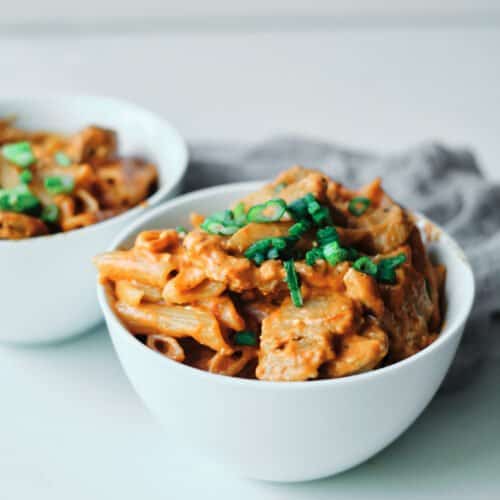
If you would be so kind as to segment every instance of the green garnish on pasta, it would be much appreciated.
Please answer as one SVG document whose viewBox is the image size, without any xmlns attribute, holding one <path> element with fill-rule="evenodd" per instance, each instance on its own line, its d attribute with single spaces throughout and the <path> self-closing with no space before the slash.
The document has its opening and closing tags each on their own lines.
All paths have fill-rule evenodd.
<svg viewBox="0 0 500 500">
<path fill-rule="evenodd" d="M 15 143 L 7 144 L 2 147 L 2 154 L 5 159 L 12 163 L 21 167 L 26 168 L 30 166 L 35 163 L 36 159 L 30 144 L 27 140 Z"/>
<path fill-rule="evenodd" d="M 54 154 L 54 158 L 56 162 L 57 163 L 61 166 L 67 167 L 72 165 L 72 161 L 70 157 L 62 151 L 59 151 Z"/>
<path fill-rule="evenodd" d="M 348 205 L 348 208 L 351 213 L 356 216 L 359 216 L 366 212 L 371 204 L 371 200 L 365 197 L 356 197 L 351 199 Z"/>
<path fill-rule="evenodd" d="M 75 184 L 73 177 L 65 175 L 63 176 L 49 176 L 45 177 L 44 182 L 44 186 L 47 192 L 52 195 L 65 194 L 71 193 L 74 190 Z"/>
<path fill-rule="evenodd" d="M 257 337 L 254 332 L 245 330 L 246 331 L 240 331 L 235 333 L 233 338 L 235 345 L 246 346 L 257 346 Z"/>
<path fill-rule="evenodd" d="M 283 262 L 286 274 L 286 282 L 288 286 L 293 304 L 297 307 L 303 307 L 303 300 L 300 288 L 300 284 L 298 275 L 295 268 L 295 264 L 293 260 L 288 260 Z"/>
<path fill-rule="evenodd" d="M 263 223 L 279 221 L 284 214 L 287 208 L 286 202 L 280 198 L 271 200 L 264 203 L 252 206 L 248 211 L 247 218 L 249 222 Z"/>
</svg>

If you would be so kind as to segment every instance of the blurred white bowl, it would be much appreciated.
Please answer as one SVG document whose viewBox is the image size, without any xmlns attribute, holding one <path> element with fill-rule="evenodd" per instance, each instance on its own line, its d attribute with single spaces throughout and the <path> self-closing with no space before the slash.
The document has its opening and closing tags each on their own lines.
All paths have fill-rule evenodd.
<svg viewBox="0 0 500 500">
<path fill-rule="evenodd" d="M 76 335 L 88 329 L 100 321 L 101 316 L 95 294 L 95 272 L 90 258 L 104 249 L 111 239 L 147 208 L 177 194 L 187 166 L 187 148 L 181 136 L 168 122 L 151 112 L 128 102 L 104 97 L 63 97 L 0 99 L 0 116 L 14 115 L 18 117 L 17 125 L 23 128 L 56 131 L 63 133 L 72 133 L 90 124 L 94 124 L 113 129 L 118 133 L 119 154 L 141 156 L 156 164 L 159 171 L 159 189 L 149 198 L 144 206 L 138 206 L 104 222 L 74 231 L 19 241 L 0 241 L 0 273 L 2 288 L 0 342 L 18 343 L 22 344 L 55 341 Z"/>
<path fill-rule="evenodd" d="M 392 442 L 417 418 L 437 391 L 452 361 L 473 302 L 474 282 L 471 270 L 462 252 L 453 240 L 444 233 L 430 247 L 433 257 L 447 266 L 446 298 L 447 306 L 444 330 L 432 345 L 404 361 L 373 371 L 340 379 L 299 382 L 269 382 L 240 379 L 211 374 L 170 360 L 145 346 L 127 331 L 110 307 L 103 287 L 98 285 L 98 295 L 114 345 L 126 373 L 135 389 L 146 405 L 165 427 L 169 440 L 193 450 L 193 457 L 201 456 L 224 464 L 226 468 L 247 477 L 276 481 L 298 481 L 315 479 L 341 472 L 368 459 Z M 207 214 L 222 209 L 261 186 L 255 182 L 216 187 L 185 195 L 156 208 L 135 222 L 115 239 L 109 250 L 131 245 L 134 237 L 140 230 L 188 225 L 188 214 L 192 211 Z"/>
</svg>

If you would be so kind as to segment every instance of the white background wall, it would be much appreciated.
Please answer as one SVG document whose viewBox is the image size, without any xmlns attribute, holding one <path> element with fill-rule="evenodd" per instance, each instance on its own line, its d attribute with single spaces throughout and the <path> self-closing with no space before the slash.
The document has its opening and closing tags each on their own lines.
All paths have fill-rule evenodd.
<svg viewBox="0 0 500 500">
<path fill-rule="evenodd" d="M 82 2 L 63 0 L 24 0 L 12 1 L 2 0 L 0 23 L 4 25 L 26 22 L 45 22 L 52 23 L 56 20 L 66 19 L 77 23 L 100 19 L 110 19 L 117 23 L 122 19 L 167 18 L 190 16 L 214 17 L 223 16 L 243 16 L 247 15 L 262 16 L 287 15 L 294 16 L 321 16 L 328 15 L 340 18 L 389 18 L 409 16 L 434 16 L 454 18 L 461 17 L 486 17 L 500 14 L 500 4 L 494 0 L 409 0 L 256 0 L 249 1 L 217 0 L 206 1 L 194 0 L 147 0 L 135 1 L 113 0 L 89 0 Z"/>
</svg>

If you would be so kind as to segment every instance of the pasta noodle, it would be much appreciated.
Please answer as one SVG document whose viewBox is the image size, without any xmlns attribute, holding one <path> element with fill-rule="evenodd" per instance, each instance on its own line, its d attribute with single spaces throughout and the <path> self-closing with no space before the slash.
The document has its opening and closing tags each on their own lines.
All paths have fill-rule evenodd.
<svg viewBox="0 0 500 500">
<path fill-rule="evenodd" d="M 85 227 L 115 216 L 145 200 L 156 189 L 157 173 L 155 166 L 136 158 L 120 158 L 117 153 L 117 138 L 115 132 L 94 126 L 90 126 L 69 137 L 47 132 L 32 132 L 15 128 L 13 119 L 0 119 L 0 239 L 22 239 Z"/>
<path fill-rule="evenodd" d="M 232 209 L 207 216 L 192 215 L 193 230 L 151 230 L 141 232 L 130 249 L 106 253 L 94 258 L 101 280 L 108 287 L 116 313 L 130 332 L 152 349 L 178 362 L 216 374 L 276 381 L 293 381 L 342 377 L 368 371 L 408 357 L 432 343 L 439 334 L 442 320 L 442 289 L 445 279 L 445 268 L 431 263 L 412 215 L 389 198 L 378 179 L 357 191 L 351 191 L 316 171 L 294 167 L 279 175 L 277 179 L 234 205 Z"/>
</svg>

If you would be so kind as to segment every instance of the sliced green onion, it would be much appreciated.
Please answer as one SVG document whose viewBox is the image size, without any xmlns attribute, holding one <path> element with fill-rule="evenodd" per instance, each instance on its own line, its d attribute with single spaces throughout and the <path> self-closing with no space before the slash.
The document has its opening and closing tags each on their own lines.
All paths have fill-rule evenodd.
<svg viewBox="0 0 500 500">
<path fill-rule="evenodd" d="M 381 260 L 378 264 L 377 278 L 379 282 L 390 284 L 394 284 L 396 281 L 396 275 L 395 270 L 406 261 L 406 255 L 403 253 Z"/>
<path fill-rule="evenodd" d="M 286 280 L 290 293 L 293 302 L 296 307 L 303 307 L 303 299 L 301 293 L 299 279 L 295 269 L 295 264 L 293 260 L 288 260 L 283 262 L 284 267 L 286 272 Z"/>
<path fill-rule="evenodd" d="M 231 210 L 223 210 L 225 211 L 216 212 L 209 216 L 208 219 L 226 224 L 232 224 L 233 222 L 233 214 Z"/>
<path fill-rule="evenodd" d="M 239 230 L 239 226 L 235 225 L 236 224 L 227 225 L 211 218 L 207 218 L 200 226 L 203 230 L 210 234 L 228 236 L 233 234 Z"/>
<path fill-rule="evenodd" d="M 71 193 L 75 187 L 75 183 L 73 177 L 68 176 L 49 176 L 45 177 L 44 182 L 44 186 L 47 192 L 53 195 Z"/>
<path fill-rule="evenodd" d="M 322 228 L 317 231 L 317 237 L 318 245 L 323 246 L 333 242 L 339 242 L 339 236 L 337 231 L 334 226 L 327 226 Z"/>
<path fill-rule="evenodd" d="M 325 206 L 322 206 L 319 211 L 318 211 L 311 215 L 315 223 L 319 226 L 324 226 L 332 223 L 332 221 L 329 209 Z"/>
<path fill-rule="evenodd" d="M 266 259 L 265 255 L 263 253 L 259 252 L 256 252 L 251 259 L 252 260 L 253 260 L 256 265 L 260 266 Z"/>
<path fill-rule="evenodd" d="M 309 214 L 308 213 L 307 201 L 303 198 L 299 198 L 287 205 L 287 210 L 293 218 L 294 220 L 299 221 L 308 218 Z"/>
<path fill-rule="evenodd" d="M 358 216 L 362 215 L 368 209 L 371 204 L 371 200 L 365 197 L 356 197 L 351 199 L 348 205 L 349 210 L 353 215 Z"/>
<path fill-rule="evenodd" d="M 271 238 L 271 244 L 275 249 L 280 250 L 284 250 L 288 245 L 288 244 L 287 240 L 283 237 L 277 237 L 275 238 Z"/>
<path fill-rule="evenodd" d="M 176 229 L 177 232 L 181 234 L 184 234 L 188 232 L 186 228 L 183 226 L 177 226 Z"/>
<path fill-rule="evenodd" d="M 262 204 L 256 205 L 250 208 L 247 215 L 247 218 L 249 222 L 265 223 L 279 221 L 284 214 L 287 208 L 285 201 L 281 199 L 274 199 L 266 202 Z"/>
<path fill-rule="evenodd" d="M 240 226 L 244 226 L 247 222 L 247 216 L 245 210 L 245 206 L 243 202 L 239 202 L 236 206 L 233 211 L 234 222 L 238 225 Z"/>
<path fill-rule="evenodd" d="M 250 331 L 239 331 L 241 332 L 236 332 L 233 338 L 235 344 L 237 345 L 256 346 L 257 344 L 257 337 L 255 333 Z"/>
<path fill-rule="evenodd" d="M 364 256 L 357 259 L 353 264 L 353 268 L 356 270 L 364 273 L 374 277 L 377 275 L 378 266 L 368 256 Z"/>
<path fill-rule="evenodd" d="M 333 241 L 324 246 L 323 247 L 323 251 L 324 257 L 327 262 L 332 265 L 336 265 L 344 261 L 348 260 L 349 254 L 348 250 L 340 246 L 337 241 Z"/>
<path fill-rule="evenodd" d="M 72 165 L 72 161 L 70 157 L 62 151 L 59 151 L 54 154 L 54 158 L 57 163 L 62 166 L 67 167 Z"/>
<path fill-rule="evenodd" d="M 274 260 L 279 258 L 279 251 L 278 249 L 273 247 L 273 248 L 270 249 L 267 254 L 267 259 L 270 260 Z"/>
<path fill-rule="evenodd" d="M 306 252 L 305 259 L 307 264 L 311 266 L 315 264 L 317 260 L 324 259 L 323 249 L 316 247 Z"/>
<path fill-rule="evenodd" d="M 33 177 L 33 176 L 30 170 L 26 169 L 19 174 L 19 180 L 24 184 L 28 184 L 32 181 Z"/>
<path fill-rule="evenodd" d="M 53 223 L 57 222 L 59 215 L 59 210 L 57 206 L 53 204 L 44 207 L 42 210 L 40 218 L 45 222 L 49 223 Z"/>
<path fill-rule="evenodd" d="M 0 189 L 0 210 L 5 211 L 9 210 L 9 191 L 6 189 Z"/>
<path fill-rule="evenodd" d="M 28 212 L 38 207 L 40 203 L 39 199 L 30 191 L 27 185 L 23 184 L 19 184 L 13 188 L 0 190 L 0 209 L 8 211 L 21 212 Z"/>
<path fill-rule="evenodd" d="M 297 222 L 289 228 L 289 235 L 299 238 L 304 235 L 307 231 L 309 231 L 311 227 L 311 224 L 308 220 L 304 219 Z"/>
<path fill-rule="evenodd" d="M 5 159 L 12 163 L 21 167 L 26 168 L 33 164 L 36 160 L 33 151 L 29 142 L 25 141 L 15 143 L 7 144 L 2 147 L 2 154 Z"/>
</svg>

